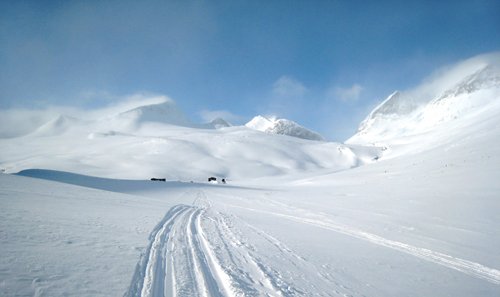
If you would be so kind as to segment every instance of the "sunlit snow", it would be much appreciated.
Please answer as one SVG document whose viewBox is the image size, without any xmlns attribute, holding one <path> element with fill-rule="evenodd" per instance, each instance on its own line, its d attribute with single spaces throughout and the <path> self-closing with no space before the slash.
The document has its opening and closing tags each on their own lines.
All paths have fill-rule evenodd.
<svg viewBox="0 0 500 297">
<path fill-rule="evenodd" d="M 246 126 L 233 126 L 221 119 L 208 124 L 192 124 L 169 98 L 155 98 L 142 104 L 130 104 L 94 111 L 72 111 L 52 113 L 50 119 L 38 117 L 34 129 L 23 128 L 21 133 L 4 133 L 0 143 L 0 231 L 0 296 L 475 296 L 500 296 L 500 183 L 500 74 L 498 53 L 473 58 L 437 72 L 417 88 L 392 94 L 368 115 L 357 133 L 346 143 L 315 141 L 300 137 L 307 129 L 288 120 L 285 130 L 271 132 L 277 120 L 257 117 Z M 213 176 L 228 183 L 209 183 L 207 178 Z M 167 181 L 150 181 L 162 177 Z"/>
</svg>

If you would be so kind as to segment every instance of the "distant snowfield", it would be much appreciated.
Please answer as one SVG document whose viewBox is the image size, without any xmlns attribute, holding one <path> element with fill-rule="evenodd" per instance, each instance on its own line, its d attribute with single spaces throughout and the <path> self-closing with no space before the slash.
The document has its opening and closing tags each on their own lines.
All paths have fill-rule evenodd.
<svg viewBox="0 0 500 297">
<path fill-rule="evenodd" d="M 0 173 L 0 296 L 460 296 L 500 296 L 500 183 L 500 107 L 496 74 L 478 75 L 480 82 L 466 75 L 457 75 L 455 66 L 453 80 L 464 87 L 463 77 L 469 78 L 463 89 L 450 82 L 447 90 L 469 90 L 419 104 L 418 108 L 405 110 L 381 105 L 366 120 L 349 144 L 313 141 L 259 132 L 243 127 L 190 127 L 168 101 L 155 107 L 135 108 L 130 112 L 97 120 L 66 116 L 58 117 L 26 136 L 1 139 L 0 167 L 15 175 Z M 206 178 L 211 175 L 228 178 L 228 184 L 207 184 Z M 167 177 L 167 182 L 148 181 L 152 177 Z M 168 121 L 158 122 L 167 113 L 177 124 Z M 436 116 L 432 122 L 422 121 L 432 113 Z M 472 69 L 479 74 L 483 66 Z"/>
</svg>

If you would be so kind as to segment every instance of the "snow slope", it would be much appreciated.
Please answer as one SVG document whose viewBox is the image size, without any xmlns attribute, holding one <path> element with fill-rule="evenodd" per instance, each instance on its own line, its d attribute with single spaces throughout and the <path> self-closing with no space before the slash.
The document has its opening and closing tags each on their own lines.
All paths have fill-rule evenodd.
<svg viewBox="0 0 500 297">
<path fill-rule="evenodd" d="M 162 209 L 170 206 L 166 203 L 149 198 L 126 195 L 28 178 L 0 174 L 0 296 L 119 296 L 127 288 L 136 262 L 147 241 L 148 234 L 162 215 Z"/>
</svg>

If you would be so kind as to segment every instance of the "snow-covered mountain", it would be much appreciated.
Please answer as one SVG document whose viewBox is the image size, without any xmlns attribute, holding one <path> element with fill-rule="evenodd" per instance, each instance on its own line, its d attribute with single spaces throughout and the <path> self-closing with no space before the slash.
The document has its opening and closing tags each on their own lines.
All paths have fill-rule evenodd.
<svg viewBox="0 0 500 297">
<path fill-rule="evenodd" d="M 77 116 L 58 116 L 26 134 L 0 139 L 0 168 L 11 174 L 0 174 L 0 296 L 372 296 L 376 297 L 399 296 L 500 296 L 500 198 L 499 170 L 500 166 L 500 101 L 498 97 L 498 73 L 493 54 L 468 60 L 436 74 L 419 88 L 392 94 L 369 115 L 351 141 L 371 144 L 366 146 L 309 140 L 266 133 L 243 127 L 233 127 L 219 120 L 200 126 L 186 124 L 176 110 L 162 101 Z M 261 119 L 254 122 L 254 128 L 263 131 L 276 126 L 273 120 Z M 227 184 L 210 184 L 205 178 L 211 175 L 229 178 Z M 149 177 L 167 177 L 167 182 L 149 181 Z M 375 147 L 372 143 L 388 146 L 387 150 Z"/>
<path fill-rule="evenodd" d="M 53 169 L 106 177 L 143 179 L 155 176 L 185 180 L 205 180 L 207 176 L 219 176 L 231 178 L 243 178 L 281 175 L 296 172 L 324 169 L 343 170 L 374 161 L 380 154 L 380 149 L 371 147 L 351 146 L 338 143 L 311 140 L 322 140 L 321 136 L 289 120 L 270 120 L 257 116 L 252 122 L 257 130 L 263 128 L 257 124 L 268 124 L 262 132 L 243 126 L 231 126 L 225 119 L 218 118 L 206 124 L 191 123 L 171 99 L 161 97 L 145 104 L 127 104 L 124 108 L 109 109 L 91 114 L 80 112 L 79 117 L 60 115 L 42 125 L 30 134 L 19 137 L 0 139 L 1 146 L 0 167 L 10 173 L 32 168 Z M 275 134 L 289 135 L 295 137 L 282 137 Z"/>
<path fill-rule="evenodd" d="M 372 143 L 391 143 L 418 142 L 417 135 L 428 134 L 439 135 L 442 140 L 460 134 L 460 129 L 464 126 L 474 126 L 480 124 L 487 118 L 500 114 L 499 104 L 500 100 L 500 53 L 493 53 L 475 57 L 439 71 L 429 78 L 420 86 L 414 89 L 402 92 L 396 91 L 375 108 L 360 125 L 357 133 L 346 142 L 351 143 L 367 144 Z M 432 136 L 425 136 L 426 140 Z M 441 143 L 437 139 L 435 144 Z"/>
<path fill-rule="evenodd" d="M 67 116 L 59 116 L 43 125 L 31 134 L 16 138 L 0 139 L 2 150 L 0 158 L 0 167 L 10 173 L 32 168 L 54 169 L 104 177 L 146 179 L 155 176 L 184 180 L 204 180 L 209 176 L 218 176 L 236 179 L 271 176 L 322 169 L 343 170 L 374 161 L 381 153 L 379 148 L 344 145 L 339 143 L 311 141 L 306 139 L 320 139 L 320 137 L 293 122 L 285 120 L 277 120 L 266 130 L 274 133 L 264 133 L 242 126 L 232 126 L 223 119 L 216 119 L 206 124 L 191 124 L 173 102 L 168 100 L 164 102 L 139 106 L 123 111 L 114 111 L 109 115 L 101 114 L 97 117 L 85 117 L 85 120 Z M 274 134 L 292 135 L 297 137 L 281 137 Z"/>
<path fill-rule="evenodd" d="M 265 117 L 260 115 L 255 117 L 244 126 L 256 130 L 272 134 L 285 135 L 310 140 L 320 141 L 324 141 L 324 139 L 321 135 L 302 126 L 293 121 L 285 119 L 280 119 L 273 117 Z"/>
<path fill-rule="evenodd" d="M 217 129 L 225 128 L 233 126 L 231 124 L 222 118 L 218 117 L 220 118 L 216 118 L 209 122 L 205 124 L 200 125 L 200 128 Z"/>
</svg>

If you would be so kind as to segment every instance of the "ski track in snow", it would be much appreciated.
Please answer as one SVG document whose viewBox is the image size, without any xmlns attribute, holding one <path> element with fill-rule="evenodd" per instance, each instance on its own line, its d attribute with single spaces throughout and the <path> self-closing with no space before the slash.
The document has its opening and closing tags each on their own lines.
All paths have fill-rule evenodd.
<svg viewBox="0 0 500 297">
<path fill-rule="evenodd" d="M 177 205 L 171 208 L 150 235 L 150 242 L 138 264 L 126 297 L 195 296 L 351 296 L 353 291 L 335 280 L 327 273 L 322 273 L 313 265 L 295 253 L 278 240 L 265 232 L 245 223 L 230 215 L 218 212 L 212 208 L 204 193 L 199 191 L 193 205 Z M 313 273 L 317 275 L 312 278 L 305 277 Z M 279 267 L 286 267 L 286 271 L 280 271 Z M 257 240 L 252 241 L 247 236 Z"/>
<path fill-rule="evenodd" d="M 300 223 L 307 224 L 332 231 L 359 239 L 415 256 L 421 259 L 441 265 L 480 279 L 482 279 L 494 284 L 500 285 L 500 270 L 488 267 L 481 264 L 424 248 L 417 247 L 404 243 L 389 239 L 354 228 L 336 223 L 325 217 L 320 219 L 315 219 L 274 212 L 226 204 L 229 206 L 243 209 L 255 212 L 276 216 Z M 315 214 L 316 218 L 319 215 Z"/>
</svg>

